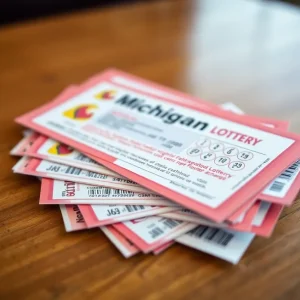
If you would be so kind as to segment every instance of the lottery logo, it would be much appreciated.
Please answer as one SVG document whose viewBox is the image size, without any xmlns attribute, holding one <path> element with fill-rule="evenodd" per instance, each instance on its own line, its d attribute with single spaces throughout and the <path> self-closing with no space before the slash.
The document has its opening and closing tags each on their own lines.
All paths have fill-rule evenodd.
<svg viewBox="0 0 300 300">
<path fill-rule="evenodd" d="M 59 155 L 67 155 L 73 152 L 73 149 L 70 147 L 66 145 L 58 143 L 57 143 L 50 148 L 49 148 L 47 152 L 50 154 Z"/>
<path fill-rule="evenodd" d="M 64 116 L 70 119 L 75 120 L 81 121 L 90 119 L 93 115 L 93 111 L 98 108 L 98 106 L 94 104 L 85 104 L 83 105 L 79 105 L 70 109 L 69 109 L 64 112 L 63 111 L 63 116 Z"/>
<path fill-rule="evenodd" d="M 94 96 L 97 100 L 110 100 L 114 99 L 114 98 L 116 95 L 116 91 L 114 90 L 105 90 L 107 91 L 103 91 L 98 93 Z"/>
</svg>

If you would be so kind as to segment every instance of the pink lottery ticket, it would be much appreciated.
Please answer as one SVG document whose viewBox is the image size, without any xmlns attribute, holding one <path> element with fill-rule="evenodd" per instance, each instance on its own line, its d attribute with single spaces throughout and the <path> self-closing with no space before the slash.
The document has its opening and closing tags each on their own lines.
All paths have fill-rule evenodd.
<svg viewBox="0 0 300 300">
<path fill-rule="evenodd" d="M 66 231 L 69 232 L 76 231 L 88 228 L 85 222 L 77 205 L 60 205 L 60 208 L 62 215 Z M 100 228 L 107 237 L 123 255 L 124 257 L 128 258 L 141 251 L 134 246 L 134 245 L 111 226 L 104 226 Z"/>
<path fill-rule="evenodd" d="M 116 174 L 99 164 L 85 155 L 67 146 L 31 131 L 27 135 L 28 137 L 21 141 L 14 149 L 19 152 L 18 155 L 27 155 L 38 158 L 44 159 L 93 171 L 102 171 L 103 174 Z M 264 195 L 271 196 L 279 192 L 284 193 L 288 192 L 287 199 L 285 201 L 290 202 L 294 199 L 298 190 L 298 183 L 300 176 L 297 177 L 299 170 L 299 163 L 296 163 L 288 169 L 278 178 L 273 183 L 269 185 L 270 187 L 264 191 Z M 270 126 L 275 128 L 288 129 L 288 122 L 259 118 L 261 119 L 256 118 L 266 126 Z M 252 203 L 248 202 L 227 219 L 234 223 L 234 220 L 243 214 L 251 207 Z M 234 112 L 239 114 L 243 113 L 237 106 L 231 103 L 226 103 L 221 105 L 222 109 Z M 274 202 L 278 202 L 278 197 L 274 197 Z M 22 151 L 18 150 L 22 144 Z M 30 147 L 26 143 L 30 143 Z M 84 203 L 89 204 L 89 201 Z"/>
<path fill-rule="evenodd" d="M 234 224 L 243 220 L 244 217 L 246 212 L 252 207 L 257 200 L 258 199 L 256 195 L 255 197 L 252 198 L 252 200 L 244 204 L 236 211 L 227 219 L 228 222 Z"/>
<path fill-rule="evenodd" d="M 47 160 L 88 170 L 95 172 L 99 172 L 106 175 L 120 176 L 104 167 L 85 155 L 63 144 L 32 132 L 30 136 L 26 137 L 20 142 L 21 148 L 20 148 L 19 144 L 14 148 L 15 152 L 22 148 L 21 152 L 18 152 L 29 156 Z M 278 195 L 287 195 L 285 201 L 288 205 L 293 201 L 297 193 L 299 184 L 300 176 L 299 174 L 300 170 L 300 161 L 297 162 L 284 171 L 280 176 L 267 187 L 261 195 L 260 198 L 264 199 L 268 199 L 272 196 L 271 202 L 281 202 L 282 198 L 278 199 Z M 237 217 L 236 213 L 240 214 L 243 211 L 247 208 L 243 206 L 233 215 Z M 31 147 L 24 147 L 27 143 L 31 143 Z M 265 123 L 266 127 L 268 125 L 276 126 L 273 124 Z M 251 201 L 245 204 L 251 207 Z M 282 125 L 276 125 L 286 127 L 285 123 Z M 232 221 L 232 216 L 228 219 Z M 231 106 L 235 107 L 232 103 Z"/>
<path fill-rule="evenodd" d="M 123 255 L 124 257 L 128 258 L 140 252 L 140 251 L 131 241 L 127 239 L 121 234 L 113 226 L 109 225 L 107 226 L 101 226 L 100 228 L 107 237 Z M 60 205 L 60 208 L 62 215 L 66 231 L 69 232 L 87 229 L 87 226 L 79 209 L 76 205 Z M 172 241 L 162 245 L 158 248 L 153 251 L 154 254 L 158 254 L 170 247 L 174 242 Z"/>
<path fill-rule="evenodd" d="M 263 221 L 259 226 L 255 226 L 255 225 L 251 227 L 251 232 L 257 235 L 265 237 L 270 237 L 276 225 L 281 213 L 283 209 L 283 206 L 279 204 L 272 204 L 269 208 L 265 217 Z"/>
<path fill-rule="evenodd" d="M 242 221 L 234 224 L 228 224 L 228 227 L 226 228 L 238 231 L 242 231 L 251 232 L 251 229 L 252 223 L 254 220 L 257 214 L 259 214 L 260 205 L 260 201 L 256 201 L 253 206 L 246 212 Z"/>
<path fill-rule="evenodd" d="M 73 180 L 71 181 L 87 184 L 113 188 L 118 189 L 125 189 L 131 191 L 138 192 L 142 192 L 149 193 L 149 190 L 146 189 L 134 182 L 125 178 L 120 178 L 102 174 L 89 171 L 48 161 L 24 156 L 19 161 L 13 168 L 13 171 L 16 173 L 41 177 L 64 180 Z"/>
<path fill-rule="evenodd" d="M 74 96 L 62 98 L 30 113 L 18 118 L 18 122 L 60 141 L 65 141 L 69 145 L 83 152 L 96 157 L 98 161 L 114 171 L 151 189 L 219 223 L 224 220 L 265 186 L 286 167 L 296 161 L 299 148 L 298 136 L 258 124 L 249 117 L 235 115 L 218 110 L 213 111 L 198 104 L 175 104 L 172 100 L 143 91 L 137 86 L 142 80 L 118 71 L 109 71 L 97 77 Z M 135 81 L 136 87 L 127 86 L 127 80 Z M 159 136 L 151 134 L 154 127 L 161 132 Z M 160 89 L 148 82 L 149 89 Z M 132 121 L 138 128 L 131 130 Z M 202 180 L 200 184 L 195 181 L 196 176 Z M 235 149 L 226 157 L 230 147 Z M 207 156 L 206 152 L 214 152 Z M 214 189 L 217 184 L 220 188 Z M 182 100 L 186 99 L 180 94 Z M 109 94 L 108 98 L 103 96 Z"/>
<path fill-rule="evenodd" d="M 235 224 L 229 224 L 225 222 L 221 223 L 216 223 L 202 217 L 192 211 L 185 209 L 180 209 L 182 210 L 166 213 L 161 216 L 168 218 L 189 222 L 202 225 L 214 227 L 219 228 L 225 228 L 233 230 L 242 231 L 250 231 L 252 226 L 252 222 L 255 218 L 255 217 L 259 212 L 260 203 L 256 202 L 245 214 L 244 219 L 239 222 Z"/>
<path fill-rule="evenodd" d="M 39 135 L 30 148 L 26 153 L 27 156 L 33 157 L 50 161 L 71 166 L 75 167 L 80 168 L 94 172 L 113 176 L 123 178 L 121 176 L 98 163 L 92 159 L 70 147 L 64 144 L 46 137 Z"/>
<path fill-rule="evenodd" d="M 168 212 L 177 210 L 179 209 L 176 207 L 152 206 L 138 205 L 78 205 L 81 212 L 88 227 L 90 228 L 122 222 L 141 218 L 149 216 L 154 216 L 162 214 Z"/>
<path fill-rule="evenodd" d="M 136 192 L 120 189 L 114 189 L 106 187 L 87 185 L 70 181 L 66 181 L 47 178 L 42 178 L 40 198 L 40 204 L 99 204 L 106 205 L 115 204 L 124 205 L 128 204 L 137 205 L 161 205 L 166 206 L 179 207 L 177 204 L 162 197 L 154 193 L 144 193 Z"/>
<path fill-rule="evenodd" d="M 177 237 L 189 231 L 197 226 L 196 224 L 169 219 L 157 216 L 153 217 L 148 217 L 140 219 L 133 220 L 121 223 L 117 223 L 112 226 L 116 229 L 135 244 L 139 248 L 145 253 L 148 253 L 158 248 L 166 243 L 171 241 Z"/>
<path fill-rule="evenodd" d="M 274 203 L 269 203 L 262 201 L 256 203 L 260 204 L 259 205 L 259 209 L 254 218 L 248 220 L 248 222 L 243 224 L 236 224 L 228 229 L 233 229 L 236 231 L 250 232 L 258 236 L 266 237 L 270 237 L 273 231 L 283 209 L 283 205 L 278 204 Z"/>
<path fill-rule="evenodd" d="M 109 226 L 104 226 L 100 227 L 101 230 L 106 236 L 114 245 L 123 255 L 124 257 L 128 258 L 140 252 L 140 250 L 131 242 L 127 239 L 121 234 L 112 226 L 108 225 Z"/>
<path fill-rule="evenodd" d="M 25 155 L 27 151 L 31 148 L 36 139 L 40 136 L 39 134 L 33 131 L 28 131 L 27 133 L 21 140 L 10 152 L 11 155 L 20 156 L 21 156 Z"/>
<path fill-rule="evenodd" d="M 69 232 L 87 229 L 87 226 L 81 213 L 77 205 L 59 205 L 63 219 L 66 231 Z"/>
</svg>

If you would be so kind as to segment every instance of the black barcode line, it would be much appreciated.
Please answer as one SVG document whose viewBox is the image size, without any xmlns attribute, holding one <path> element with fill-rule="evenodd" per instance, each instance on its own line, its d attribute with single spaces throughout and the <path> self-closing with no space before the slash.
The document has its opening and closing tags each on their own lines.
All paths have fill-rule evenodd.
<svg viewBox="0 0 300 300">
<path fill-rule="evenodd" d="M 284 182 L 278 181 L 274 181 L 270 188 L 271 191 L 277 192 L 281 192 L 284 187 L 286 184 Z"/>
<path fill-rule="evenodd" d="M 125 205 L 126 208 L 128 212 L 133 212 L 143 210 L 145 209 L 145 206 L 141 205 Z"/>
<path fill-rule="evenodd" d="M 270 189 L 271 191 L 276 192 L 281 192 L 288 182 L 292 179 L 294 174 L 298 171 L 300 165 L 300 161 L 298 161 L 292 165 L 282 173 L 278 176 L 277 180 L 276 180 L 271 184 Z M 281 181 L 278 180 L 280 179 Z"/>
<path fill-rule="evenodd" d="M 161 228 L 157 227 L 154 228 L 149 231 L 149 235 L 150 234 L 152 239 L 153 239 L 163 234 L 164 232 Z"/>
<path fill-rule="evenodd" d="M 117 195 L 117 194 L 121 194 L 121 195 L 125 194 L 134 195 L 134 192 L 128 191 L 126 190 L 117 189 L 113 190 L 113 193 Z"/>
<path fill-rule="evenodd" d="M 181 212 L 188 213 L 193 213 L 193 211 L 192 210 L 183 208 L 182 210 L 181 208 Z"/>
<path fill-rule="evenodd" d="M 182 223 L 182 221 L 175 220 L 171 219 L 167 219 L 162 222 L 163 224 L 164 225 L 170 229 L 171 229 Z"/>
<path fill-rule="evenodd" d="M 70 166 L 66 169 L 65 174 L 80 175 L 80 174 L 82 171 L 83 170 L 75 167 L 73 167 Z"/>
<path fill-rule="evenodd" d="M 88 195 L 92 196 L 103 195 L 109 196 L 111 195 L 134 196 L 134 192 L 128 191 L 127 190 L 115 189 L 107 188 L 103 187 L 99 187 L 99 188 L 88 189 Z"/>
<path fill-rule="evenodd" d="M 84 155 L 80 153 L 74 158 L 77 160 L 90 163 L 95 163 L 97 162 Z"/>
<path fill-rule="evenodd" d="M 188 232 L 188 235 L 197 237 L 216 244 L 222 246 L 226 247 L 234 237 L 234 235 L 221 229 L 208 227 L 206 226 L 200 226 Z"/>
<path fill-rule="evenodd" d="M 281 174 L 280 174 L 279 178 L 288 180 L 289 179 L 292 177 L 299 168 L 300 164 L 300 161 L 298 161 L 292 165 Z"/>
<path fill-rule="evenodd" d="M 108 176 L 106 175 L 101 174 L 91 171 L 87 171 L 86 175 L 91 178 L 103 179 L 107 179 Z"/>
<path fill-rule="evenodd" d="M 103 195 L 104 194 L 108 196 L 111 194 L 112 189 L 108 188 L 102 188 L 100 189 L 92 189 L 88 190 L 88 195 L 91 196 Z"/>
</svg>

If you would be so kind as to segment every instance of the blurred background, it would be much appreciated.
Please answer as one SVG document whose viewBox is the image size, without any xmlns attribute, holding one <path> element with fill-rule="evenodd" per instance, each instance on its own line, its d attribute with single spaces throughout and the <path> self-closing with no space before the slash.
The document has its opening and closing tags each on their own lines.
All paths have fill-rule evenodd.
<svg viewBox="0 0 300 300">
<path fill-rule="evenodd" d="M 73 11 L 86 9 L 93 8 L 112 6 L 122 4 L 128 4 L 138 2 L 137 0 L 0 0 L 0 25 L 21 21 L 29 19 L 33 19 L 60 13 L 72 12 Z M 143 0 L 147 2 L 152 0 Z"/>
<path fill-rule="evenodd" d="M 114 67 L 179 90 L 217 104 L 230 101 L 241 107 L 246 113 L 293 121 L 290 129 L 300 131 L 299 113 L 300 109 L 298 77 L 300 73 L 300 1 L 246 0 L 0 0 L 0 92 L 7 98 L 14 99 L 19 97 L 19 90 L 10 87 L 17 84 L 21 90 L 25 108 L 18 107 L 20 113 L 51 99 L 65 87 L 72 83 L 80 83 L 90 76 L 107 68 Z"/>
<path fill-rule="evenodd" d="M 117 5 L 122 4 L 127 4 L 139 2 L 145 2 L 156 1 L 154 0 L 0 0 L 0 25 L 2 25 L 16 22 L 30 19 L 34 19 L 55 14 L 63 13 L 92 8 L 98 8 Z M 287 2 L 292 4 L 299 5 L 300 4 L 300 0 L 293 0 L 289 1 L 278 1 L 281 2 Z M 261 0 L 264 1 L 270 1 L 268 0 Z"/>
</svg>

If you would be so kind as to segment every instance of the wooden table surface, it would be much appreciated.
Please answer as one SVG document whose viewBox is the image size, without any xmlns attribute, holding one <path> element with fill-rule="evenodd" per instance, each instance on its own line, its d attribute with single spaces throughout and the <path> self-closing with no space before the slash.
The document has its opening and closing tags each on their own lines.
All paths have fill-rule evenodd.
<svg viewBox="0 0 300 300">
<path fill-rule="evenodd" d="M 300 232 L 299 228 L 300 208 L 299 201 L 284 211 L 272 237 L 268 239 L 256 238 L 239 264 L 234 266 L 210 256 L 177 244 L 159 256 L 139 255 L 125 260 L 99 230 L 66 234 L 58 207 L 38 205 L 40 183 L 34 178 L 11 174 L 11 168 L 17 160 L 8 155 L 9 151 L 21 137 L 22 128 L 12 122 L 15 117 L 48 101 L 70 84 L 81 82 L 90 76 L 108 67 L 115 67 L 171 87 L 176 88 L 215 103 L 232 101 L 248 113 L 292 121 L 291 131 L 300 133 L 300 11 L 294 7 L 268 1 L 219 0 L 191 1 L 148 1 L 144 3 L 89 11 L 0 28 L 0 54 L 1 136 L 0 161 L 1 165 L 0 210 L 1 227 L 0 232 L 0 299 L 203 299 L 270 299 L 283 300 L 300 299 Z"/>
</svg>

